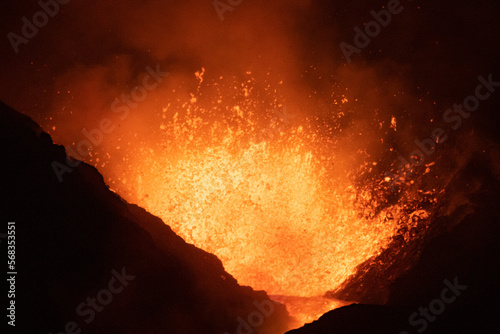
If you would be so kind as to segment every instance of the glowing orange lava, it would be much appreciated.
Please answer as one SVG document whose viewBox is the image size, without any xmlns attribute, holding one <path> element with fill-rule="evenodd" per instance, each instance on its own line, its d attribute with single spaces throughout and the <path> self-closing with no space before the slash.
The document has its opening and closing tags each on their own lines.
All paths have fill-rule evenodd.
<svg viewBox="0 0 500 334">
<path fill-rule="evenodd" d="M 326 301 L 319 297 L 329 290 L 333 290 L 356 271 L 357 266 L 385 249 L 398 230 L 398 223 L 405 213 L 401 203 L 385 206 L 375 212 L 377 201 L 372 194 L 373 186 L 361 187 L 345 174 L 339 174 L 336 165 L 338 152 L 332 151 L 327 157 L 320 147 L 325 145 L 310 118 L 298 117 L 289 123 L 283 116 L 283 106 L 276 97 L 268 101 L 254 93 L 251 80 L 228 88 L 208 83 L 210 94 L 199 93 L 204 74 L 197 72 L 199 94 L 165 103 L 159 111 L 155 131 L 142 141 L 140 136 L 132 131 L 122 134 L 121 143 L 127 146 L 127 153 L 122 153 L 126 169 L 119 171 L 113 171 L 109 181 L 113 189 L 129 201 L 134 202 L 158 216 L 186 241 L 218 256 L 226 269 L 241 284 L 276 295 L 291 297 L 276 297 L 285 302 L 291 298 L 311 297 L 310 305 L 301 300 L 299 304 L 311 306 L 293 311 L 296 302 L 289 302 L 289 309 L 297 318 L 297 325 L 313 320 L 323 313 L 343 304 L 337 301 Z"/>
</svg>

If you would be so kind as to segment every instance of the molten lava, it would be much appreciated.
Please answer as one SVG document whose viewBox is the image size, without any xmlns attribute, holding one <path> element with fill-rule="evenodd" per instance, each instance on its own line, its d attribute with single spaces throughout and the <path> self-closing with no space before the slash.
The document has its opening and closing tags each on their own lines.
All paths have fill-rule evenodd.
<svg viewBox="0 0 500 334">
<path fill-rule="evenodd" d="M 318 122 L 332 133 L 337 128 L 313 117 L 291 114 L 270 84 L 261 91 L 256 90 L 253 78 L 227 86 L 217 82 L 204 83 L 203 72 L 196 72 L 199 83 L 197 93 L 186 97 L 172 89 L 172 98 L 158 110 L 153 132 L 141 135 L 133 125 L 119 135 L 119 145 L 105 153 L 114 157 L 122 155 L 124 168 L 104 171 L 112 188 L 124 198 L 141 206 L 158 216 L 186 241 L 218 256 L 226 269 L 240 284 L 264 291 L 287 304 L 298 325 L 314 320 L 323 313 L 344 303 L 317 297 L 337 287 L 356 271 L 357 266 L 382 252 L 398 232 L 402 221 L 411 221 L 412 211 L 402 202 L 391 203 L 376 195 L 386 181 L 383 176 L 376 182 L 360 182 L 351 176 L 360 170 L 370 171 L 378 164 L 367 159 L 362 166 L 339 165 L 341 150 L 325 149 L 335 141 L 319 129 Z M 95 153 L 92 162 L 98 167 L 103 167 L 103 161 L 95 160 Z"/>
</svg>

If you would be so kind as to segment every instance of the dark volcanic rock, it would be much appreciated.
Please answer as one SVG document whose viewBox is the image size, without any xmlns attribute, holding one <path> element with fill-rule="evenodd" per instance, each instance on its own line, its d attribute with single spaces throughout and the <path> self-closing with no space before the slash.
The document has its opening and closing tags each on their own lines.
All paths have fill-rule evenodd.
<svg viewBox="0 0 500 334">
<path fill-rule="evenodd" d="M 353 304 L 330 312 L 322 316 L 319 320 L 307 325 L 300 329 L 290 331 L 286 334 L 319 333 L 326 333 L 333 334 L 337 333 L 350 334 L 375 333 L 387 333 L 398 334 L 401 329 L 404 329 L 407 322 L 404 315 L 411 309 L 384 307 L 386 306 Z"/>
<path fill-rule="evenodd" d="M 107 188 L 102 177 L 95 168 L 82 163 L 69 174 L 65 174 L 64 182 L 59 182 L 51 166 L 53 160 L 65 164 L 66 155 L 63 147 L 52 144 L 50 136 L 42 131 L 35 122 L 2 104 L 0 108 L 0 178 L 2 195 L 1 214 L 2 234 L 9 221 L 16 221 L 16 322 L 15 333 L 73 333 L 71 327 L 77 327 L 76 333 L 105 333 L 237 333 L 238 317 L 247 318 L 253 312 L 258 311 L 255 301 L 270 303 L 267 295 L 239 285 L 223 268 L 222 264 L 215 256 L 186 243 L 159 219 L 136 206 L 128 204 Z M 274 310 L 254 332 L 259 333 L 279 333 L 285 331 L 288 316 L 283 305 L 273 303 Z M 130 276 L 121 289 L 117 278 L 122 275 Z M 86 304 L 97 297 L 96 311 Z M 2 239 L 2 254 L 6 254 L 5 239 Z"/>
<path fill-rule="evenodd" d="M 413 265 L 396 279 L 389 279 L 395 270 L 379 271 L 375 280 L 388 294 L 383 305 L 354 305 L 331 311 L 317 321 L 289 333 L 297 334 L 348 333 L 481 333 L 498 332 L 498 321 L 500 289 L 498 285 L 500 281 L 500 195 L 498 145 L 492 144 L 483 151 L 473 154 L 469 161 L 453 178 L 446 189 L 448 206 L 443 206 L 439 220 L 432 224 L 440 224 L 440 233 L 436 234 L 424 241 L 422 251 Z M 381 296 L 379 292 L 370 290 L 375 285 L 359 287 L 356 293 L 360 296 Z M 459 286 L 454 294 L 450 286 Z M 350 286 L 355 286 L 355 282 L 350 282 Z"/>
</svg>

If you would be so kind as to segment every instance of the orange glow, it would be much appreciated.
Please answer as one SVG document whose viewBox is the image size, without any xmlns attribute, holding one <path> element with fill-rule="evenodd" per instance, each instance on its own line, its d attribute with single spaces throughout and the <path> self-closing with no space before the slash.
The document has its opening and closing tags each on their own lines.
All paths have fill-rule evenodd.
<svg viewBox="0 0 500 334">
<path fill-rule="evenodd" d="M 160 217 L 188 242 L 215 254 L 221 259 L 227 270 L 237 278 L 240 283 L 275 294 L 301 296 L 318 295 L 339 284 L 352 273 L 357 265 L 378 253 L 394 234 L 397 227 L 395 222 L 389 223 L 381 219 L 368 220 L 359 217 L 353 202 L 356 194 L 352 188 L 340 189 L 324 189 L 328 183 L 326 171 L 321 169 L 313 154 L 305 148 L 299 131 L 292 132 L 293 136 L 287 148 L 275 149 L 266 141 L 258 143 L 251 141 L 244 146 L 241 142 L 244 132 L 229 131 L 217 146 L 198 150 L 186 148 L 176 162 L 171 163 L 156 156 L 150 161 L 143 162 L 151 167 L 151 174 L 144 174 L 138 181 L 138 203 Z M 182 138 L 194 138 L 196 134 L 190 135 L 183 134 Z M 140 170 L 148 170 L 143 165 Z"/>
<path fill-rule="evenodd" d="M 339 167 L 341 154 L 350 154 L 348 149 L 324 149 L 331 143 L 323 138 L 315 121 L 297 114 L 288 120 L 276 90 L 265 88 L 271 98 L 259 96 L 255 91 L 253 78 L 227 87 L 218 83 L 203 83 L 204 70 L 195 74 L 199 84 L 197 93 L 180 98 L 180 93 L 171 90 L 174 97 L 158 109 L 154 132 L 141 135 L 137 133 L 138 124 L 134 122 L 120 134 L 115 146 L 110 143 L 106 155 L 122 153 L 125 167 L 108 173 L 112 188 L 127 200 L 138 204 L 159 217 L 186 241 L 218 256 L 226 269 L 240 283 L 276 296 L 276 300 L 285 301 L 298 326 L 316 319 L 322 314 L 346 303 L 317 297 L 336 288 L 356 271 L 357 266 L 383 251 L 398 232 L 402 220 L 411 221 L 414 214 L 427 215 L 425 211 L 409 212 L 402 202 L 377 209 L 381 202 L 374 194 L 378 184 L 368 183 L 362 186 L 344 171 L 359 169 L 357 165 Z M 367 160 L 361 167 L 372 170 L 378 163 Z M 395 130 L 395 118 L 388 121 Z M 390 180 L 381 176 L 380 183 Z"/>
<path fill-rule="evenodd" d="M 321 296 L 309 297 L 298 297 L 276 296 L 271 296 L 271 298 L 277 302 L 285 304 L 289 313 L 295 318 L 289 325 L 291 329 L 299 328 L 306 323 L 310 323 L 318 319 L 325 313 L 331 310 L 350 304 L 350 302 L 341 301 L 325 298 Z"/>
</svg>

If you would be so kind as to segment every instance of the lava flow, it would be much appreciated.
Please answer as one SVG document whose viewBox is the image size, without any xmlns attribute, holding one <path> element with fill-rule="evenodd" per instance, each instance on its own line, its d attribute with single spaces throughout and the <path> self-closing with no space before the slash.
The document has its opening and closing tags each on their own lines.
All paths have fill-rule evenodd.
<svg viewBox="0 0 500 334">
<path fill-rule="evenodd" d="M 402 200 L 391 203 L 379 195 L 384 187 L 384 176 L 370 181 L 360 179 L 359 175 L 376 170 L 378 164 L 367 156 L 359 166 L 341 155 L 349 155 L 349 149 L 339 149 L 334 139 L 338 126 L 333 121 L 303 116 L 310 113 L 291 112 L 277 90 L 268 85 L 259 91 L 249 72 L 247 80 L 226 85 L 215 80 L 210 83 L 203 82 L 203 72 L 197 72 L 198 86 L 196 92 L 183 99 L 175 90 L 171 90 L 172 97 L 158 108 L 154 130 L 140 134 L 137 122 L 119 131 L 119 143 L 105 153 L 109 157 L 122 157 L 123 166 L 107 167 L 94 151 L 91 160 L 107 177 L 112 189 L 129 201 L 134 202 L 158 216 L 186 241 L 218 256 L 226 269 L 241 284 L 265 291 L 274 298 L 287 304 L 289 311 L 297 320 L 295 327 L 314 320 L 327 311 L 346 303 L 322 298 L 323 293 L 338 287 L 356 271 L 357 266 L 382 252 L 398 232 L 402 221 L 408 220 L 412 213 Z M 394 120 L 389 116 L 387 126 L 394 127 Z M 339 104 L 349 101 L 345 96 Z"/>
</svg>

